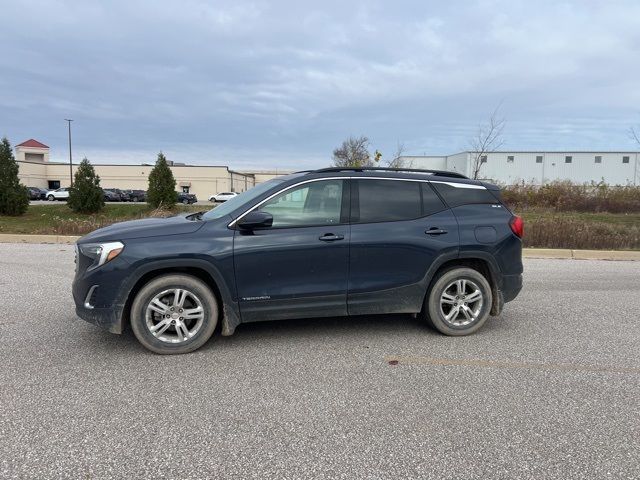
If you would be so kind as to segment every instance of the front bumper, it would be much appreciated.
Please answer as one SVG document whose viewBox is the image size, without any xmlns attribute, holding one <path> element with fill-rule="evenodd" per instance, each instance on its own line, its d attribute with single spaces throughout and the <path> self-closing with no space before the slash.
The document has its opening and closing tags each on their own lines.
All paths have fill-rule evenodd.
<svg viewBox="0 0 640 480">
<path fill-rule="evenodd" d="M 80 305 L 76 304 L 76 312 L 77 316 L 86 321 L 97 326 L 107 330 L 112 333 L 121 334 L 123 331 L 122 308 L 117 309 L 113 307 L 105 308 L 94 308 L 90 309 Z"/>
<path fill-rule="evenodd" d="M 124 293 L 129 291 L 128 263 L 117 257 L 112 261 L 92 271 L 77 272 L 72 285 L 72 291 L 77 316 L 88 322 L 114 333 L 121 334 L 124 328 L 124 317 L 123 313 L 126 300 Z"/>
</svg>

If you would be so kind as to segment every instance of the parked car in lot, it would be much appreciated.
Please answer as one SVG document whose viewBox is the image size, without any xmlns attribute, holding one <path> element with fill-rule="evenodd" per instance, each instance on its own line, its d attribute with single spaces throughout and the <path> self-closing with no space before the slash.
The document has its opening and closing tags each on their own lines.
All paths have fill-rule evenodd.
<svg viewBox="0 0 640 480">
<path fill-rule="evenodd" d="M 499 187 L 451 172 L 360 168 L 331 168 L 279 177 L 258 185 L 206 213 L 131 221 L 105 227 L 81 238 L 76 245 L 76 272 L 72 290 L 78 316 L 118 334 L 129 322 L 138 340 L 149 350 L 162 354 L 183 353 L 197 349 L 209 339 L 220 322 L 222 335 L 231 335 L 239 323 L 279 319 L 401 313 L 415 314 L 441 333 L 454 336 L 467 335 L 477 331 L 491 315 L 499 315 L 505 303 L 514 299 L 522 288 L 522 219 L 511 213 L 501 200 Z"/>
<path fill-rule="evenodd" d="M 102 190 L 105 190 L 113 193 L 112 197 L 113 199 L 108 201 L 130 201 L 130 197 L 129 194 L 122 190 L 117 188 L 106 188 Z"/>
<path fill-rule="evenodd" d="M 236 192 L 222 192 L 217 194 L 216 194 L 209 197 L 209 201 L 212 202 L 224 202 L 231 199 L 238 195 Z"/>
<path fill-rule="evenodd" d="M 103 194 L 105 203 L 106 202 L 119 202 L 121 201 L 121 197 L 118 193 L 113 190 L 109 189 L 103 189 Z"/>
<path fill-rule="evenodd" d="M 177 202 L 180 203 L 187 205 L 196 203 L 198 201 L 196 195 L 187 193 L 179 192 L 177 198 Z"/>
<path fill-rule="evenodd" d="M 129 199 L 129 201 L 134 202 L 145 202 L 146 200 L 146 191 L 142 190 L 124 190 L 124 192 L 128 195 Z"/>
<path fill-rule="evenodd" d="M 64 201 L 68 200 L 69 194 L 69 189 L 67 188 L 59 188 L 55 190 L 51 190 L 46 193 L 46 199 L 50 201 L 60 200 L 64 200 Z"/>
<path fill-rule="evenodd" d="M 47 192 L 39 188 L 35 187 L 28 187 L 28 191 L 29 199 L 32 200 L 42 200 L 46 199 L 46 194 Z"/>
</svg>

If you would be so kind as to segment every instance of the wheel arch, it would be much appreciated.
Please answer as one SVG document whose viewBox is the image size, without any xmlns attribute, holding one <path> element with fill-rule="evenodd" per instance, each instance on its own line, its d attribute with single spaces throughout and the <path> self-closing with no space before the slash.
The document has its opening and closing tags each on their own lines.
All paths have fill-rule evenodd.
<svg viewBox="0 0 640 480">
<path fill-rule="evenodd" d="M 197 260 L 191 261 L 180 260 L 175 262 L 164 262 L 148 265 L 139 269 L 134 276 L 124 302 L 122 314 L 122 321 L 123 327 L 130 322 L 131 307 L 138 292 L 150 281 L 160 276 L 170 274 L 184 274 L 193 276 L 204 282 L 210 289 L 214 295 L 219 305 L 219 319 L 222 329 L 222 335 L 231 335 L 240 321 L 239 310 L 224 282 L 222 276 L 210 265 Z"/>
<path fill-rule="evenodd" d="M 425 293 L 425 299 L 429 294 L 435 281 L 442 272 L 458 267 L 465 267 L 474 269 L 483 275 L 487 280 L 491 288 L 493 299 L 491 310 L 491 315 L 495 316 L 500 314 L 504 303 L 502 295 L 500 291 L 500 271 L 496 262 L 491 255 L 484 252 L 465 252 L 464 257 L 461 251 L 460 256 L 442 261 L 435 265 Z"/>
</svg>

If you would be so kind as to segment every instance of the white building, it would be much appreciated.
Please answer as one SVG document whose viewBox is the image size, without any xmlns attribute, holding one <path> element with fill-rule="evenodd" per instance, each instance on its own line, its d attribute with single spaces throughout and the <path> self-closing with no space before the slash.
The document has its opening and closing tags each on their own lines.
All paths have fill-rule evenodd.
<svg viewBox="0 0 640 480">
<path fill-rule="evenodd" d="M 522 181 L 535 184 L 543 184 L 556 180 L 569 180 L 576 183 L 604 182 L 611 185 L 640 185 L 640 154 L 636 152 L 536 151 L 500 151 L 488 153 L 483 157 L 479 178 L 503 184 L 514 184 Z M 454 171 L 473 177 L 473 166 L 477 155 L 473 152 L 468 151 L 446 156 L 401 156 L 402 165 L 408 168 L 419 168 Z"/>
</svg>

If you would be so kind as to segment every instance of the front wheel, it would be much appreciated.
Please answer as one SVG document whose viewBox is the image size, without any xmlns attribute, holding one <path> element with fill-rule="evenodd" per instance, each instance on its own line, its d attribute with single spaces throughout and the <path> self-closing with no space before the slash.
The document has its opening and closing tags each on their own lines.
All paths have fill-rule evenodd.
<svg viewBox="0 0 640 480">
<path fill-rule="evenodd" d="M 134 334 L 143 346 L 158 354 L 178 354 L 191 352 L 199 348 L 207 342 L 213 333 L 217 323 L 219 310 L 217 301 L 210 288 L 198 278 L 188 275 L 164 275 L 148 282 L 138 293 L 131 307 L 131 324 Z"/>
<path fill-rule="evenodd" d="M 50 195 L 47 197 L 48 201 L 55 201 L 55 197 L 52 195 Z"/>
<path fill-rule="evenodd" d="M 493 299 L 490 285 L 486 278 L 476 270 L 464 267 L 459 267 L 445 271 L 438 276 L 426 298 L 423 310 L 426 315 L 426 320 L 436 329 L 443 334 L 453 336 L 464 336 L 475 332 L 484 324 L 489 315 Z"/>
</svg>

